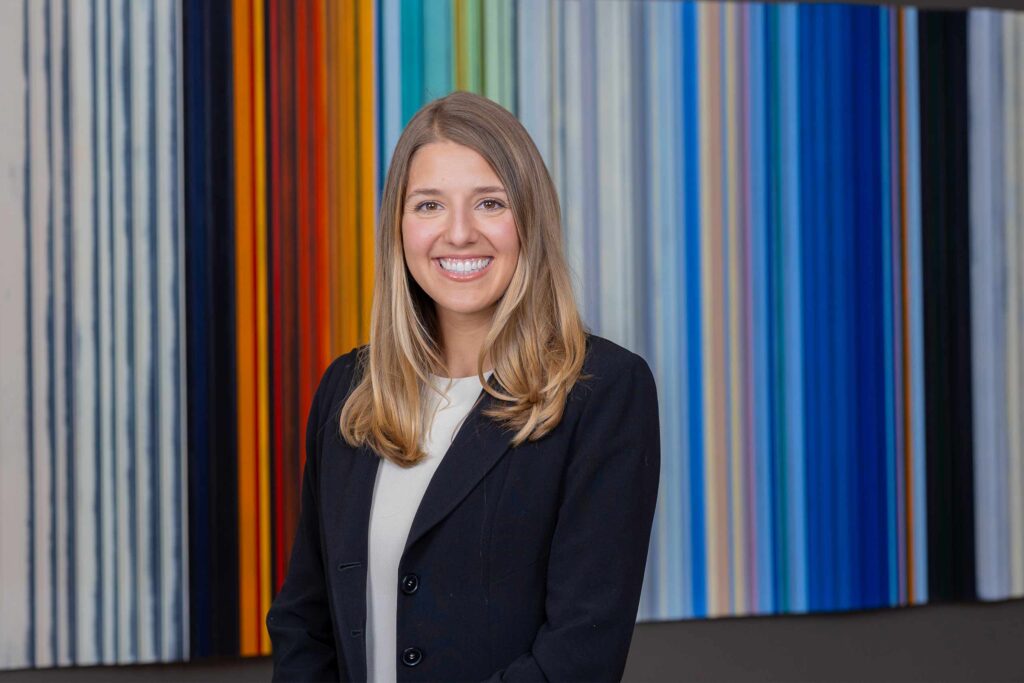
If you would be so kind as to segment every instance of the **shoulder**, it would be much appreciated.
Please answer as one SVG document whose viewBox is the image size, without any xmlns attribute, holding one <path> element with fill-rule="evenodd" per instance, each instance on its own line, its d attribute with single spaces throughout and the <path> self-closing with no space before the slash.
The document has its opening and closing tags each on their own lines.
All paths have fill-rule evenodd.
<svg viewBox="0 0 1024 683">
<path fill-rule="evenodd" d="M 586 350 L 582 371 L 583 376 L 575 388 L 585 399 L 594 394 L 604 394 L 618 392 L 654 391 L 654 378 L 647 361 L 640 355 L 610 340 L 595 334 L 587 333 Z"/>
<path fill-rule="evenodd" d="M 599 380 L 612 379 L 621 375 L 637 372 L 650 371 L 647 361 L 640 355 L 608 339 L 588 332 L 586 344 L 586 352 L 583 367 L 584 374 L 593 375 Z"/>
<path fill-rule="evenodd" d="M 370 345 L 364 344 L 336 357 L 323 372 L 314 396 L 313 407 L 317 414 L 318 422 L 322 423 L 340 410 L 341 405 L 354 387 L 356 378 L 359 374 L 361 366 L 368 351 Z"/>
</svg>

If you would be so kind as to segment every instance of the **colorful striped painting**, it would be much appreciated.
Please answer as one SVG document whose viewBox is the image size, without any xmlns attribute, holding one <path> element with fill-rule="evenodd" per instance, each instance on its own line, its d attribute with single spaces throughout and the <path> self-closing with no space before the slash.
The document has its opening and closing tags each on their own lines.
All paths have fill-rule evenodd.
<svg viewBox="0 0 1024 683">
<path fill-rule="evenodd" d="M 270 652 L 262 617 L 285 574 L 297 509 L 306 413 L 320 374 L 332 358 L 367 340 L 377 200 L 392 150 L 405 122 L 427 101 L 459 88 L 484 94 L 515 112 L 531 132 L 558 186 L 580 305 L 592 330 L 644 355 L 656 373 L 662 416 L 663 475 L 640 620 L 851 610 L 951 600 L 1001 600 L 1024 594 L 1024 13 L 977 10 L 952 12 L 830 4 L 581 0 L 230 0 L 14 0 L 0 5 L 0 76 L 11 101 L 1 113 L 0 302 L 4 413 L 0 420 L 0 543 L 1 608 L 0 668 L 159 661 Z"/>
</svg>

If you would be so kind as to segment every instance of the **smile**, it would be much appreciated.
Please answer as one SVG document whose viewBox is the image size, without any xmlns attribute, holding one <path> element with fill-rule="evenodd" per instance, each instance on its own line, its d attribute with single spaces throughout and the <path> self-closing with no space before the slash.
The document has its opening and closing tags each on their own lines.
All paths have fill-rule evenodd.
<svg viewBox="0 0 1024 683">
<path fill-rule="evenodd" d="M 448 258 L 441 258 L 433 259 L 438 265 L 439 269 L 444 275 L 450 279 L 458 281 L 465 281 L 475 279 L 482 276 L 487 270 L 493 261 L 493 257 L 485 257 L 481 258 L 462 259 Z"/>
</svg>

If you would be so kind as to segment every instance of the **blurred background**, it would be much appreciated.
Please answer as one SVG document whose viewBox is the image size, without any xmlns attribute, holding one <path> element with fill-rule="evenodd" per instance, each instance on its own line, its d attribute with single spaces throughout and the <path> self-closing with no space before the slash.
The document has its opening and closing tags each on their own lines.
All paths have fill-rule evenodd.
<svg viewBox="0 0 1024 683">
<path fill-rule="evenodd" d="M 270 654 L 263 618 L 284 577 L 297 513 L 306 414 L 319 376 L 333 358 L 367 341 L 377 204 L 392 149 L 407 119 L 426 102 L 457 89 L 479 92 L 512 110 L 532 134 L 558 187 L 578 299 L 591 329 L 645 356 L 658 378 L 663 452 L 662 483 L 638 621 L 685 622 L 686 637 L 634 641 L 653 657 L 715 632 L 742 641 L 740 629 L 716 631 L 707 618 L 775 615 L 794 634 L 814 623 L 781 615 L 849 612 L 925 604 L 1004 601 L 1024 596 L 1024 16 L 1012 9 L 642 0 L 0 0 L 0 218 L 0 397 L 0 614 L 0 669 L 141 664 Z M 934 613 L 954 627 L 981 606 Z M 1024 627 L 1022 602 L 1010 600 L 1000 614 Z"/>
</svg>

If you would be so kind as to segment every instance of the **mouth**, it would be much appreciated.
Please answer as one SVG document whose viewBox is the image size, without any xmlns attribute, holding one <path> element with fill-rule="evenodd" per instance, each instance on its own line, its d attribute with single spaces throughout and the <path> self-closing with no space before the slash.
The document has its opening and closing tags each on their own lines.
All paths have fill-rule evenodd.
<svg viewBox="0 0 1024 683">
<path fill-rule="evenodd" d="M 461 282 L 468 281 L 480 278 L 486 273 L 493 262 L 493 257 L 459 258 L 451 258 L 443 257 L 432 259 L 441 273 L 448 279 Z"/>
</svg>

